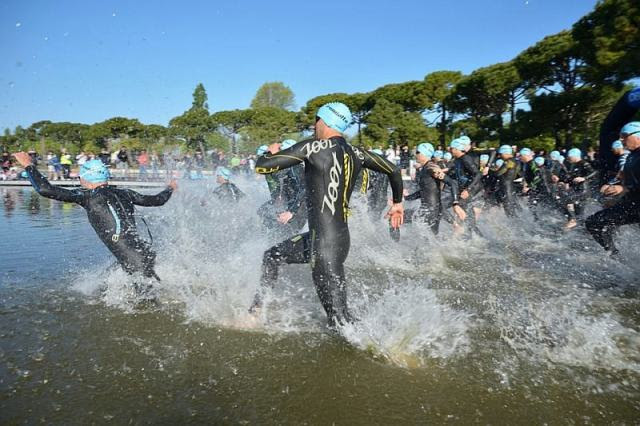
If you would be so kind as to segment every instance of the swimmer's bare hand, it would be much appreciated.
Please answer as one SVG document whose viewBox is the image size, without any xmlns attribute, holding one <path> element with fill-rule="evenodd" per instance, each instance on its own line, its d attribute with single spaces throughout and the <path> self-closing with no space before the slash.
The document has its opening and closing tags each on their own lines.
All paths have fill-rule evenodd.
<svg viewBox="0 0 640 426">
<path fill-rule="evenodd" d="M 466 212 L 458 205 L 454 205 L 453 208 L 453 210 L 457 217 L 462 221 L 464 221 L 466 218 Z"/>
<path fill-rule="evenodd" d="M 170 179 L 172 180 L 168 183 L 168 187 L 172 189 L 173 191 L 177 190 L 178 184 L 177 186 L 177 181 L 174 179 Z"/>
<path fill-rule="evenodd" d="M 585 181 L 585 178 L 583 177 L 577 177 L 573 179 L 573 182 L 577 184 L 577 183 L 581 183 Z"/>
<path fill-rule="evenodd" d="M 291 212 L 287 211 L 286 212 L 280 213 L 278 216 L 278 222 L 282 224 L 286 224 L 287 223 L 292 219 L 293 215 Z"/>
<path fill-rule="evenodd" d="M 624 192 L 624 187 L 621 185 L 609 185 L 609 187 L 604 189 L 604 195 L 611 196 L 615 196 L 619 195 Z"/>
<path fill-rule="evenodd" d="M 268 146 L 268 151 L 272 154 L 274 154 L 280 151 L 281 145 L 280 143 L 274 143 Z"/>
<path fill-rule="evenodd" d="M 394 203 L 386 215 L 386 217 L 390 219 L 390 224 L 393 229 L 397 229 L 403 224 L 404 220 L 404 209 L 402 203 Z"/>
<path fill-rule="evenodd" d="M 32 164 L 31 158 L 28 153 L 24 152 L 18 152 L 13 154 L 13 155 L 21 166 L 26 168 Z"/>
<path fill-rule="evenodd" d="M 467 190 L 463 190 L 460 195 L 460 197 L 464 200 L 466 200 L 469 196 L 469 192 Z"/>
<path fill-rule="evenodd" d="M 553 175 L 552 174 L 551 179 L 553 183 L 558 183 L 559 181 L 559 177 L 555 175 Z"/>
</svg>

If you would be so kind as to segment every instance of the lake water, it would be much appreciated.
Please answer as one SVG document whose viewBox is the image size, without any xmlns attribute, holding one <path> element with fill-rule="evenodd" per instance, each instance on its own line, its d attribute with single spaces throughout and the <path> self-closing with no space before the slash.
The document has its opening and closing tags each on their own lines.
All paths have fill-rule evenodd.
<svg viewBox="0 0 640 426">
<path fill-rule="evenodd" d="M 263 181 L 242 179 L 237 183 L 249 196 L 237 205 L 221 205 L 208 195 L 214 184 L 186 182 L 165 206 L 138 210 L 147 218 L 158 256 L 158 309 L 137 309 L 131 278 L 112 265 L 113 259 L 97 238 L 80 207 L 43 199 L 30 189 L 0 188 L 0 423 L 6 424 L 29 423 L 232 423 L 341 424 L 458 423 L 637 423 L 640 416 L 640 327 L 638 227 L 625 227 L 617 237 L 624 256 L 621 262 L 609 260 L 584 231 L 561 232 L 562 218 L 550 216 L 547 224 L 537 225 L 528 212 L 509 225 L 501 211 L 486 215 L 478 223 L 486 238 L 467 241 L 453 237 L 445 222 L 437 239 L 420 225 L 405 226 L 400 246 L 390 241 L 384 223 L 372 223 L 356 198 L 351 222 L 352 248 L 346 264 L 350 304 L 359 322 L 337 334 L 329 332 L 306 265 L 284 266 L 278 285 L 268 297 L 260 326 L 254 330 L 240 330 L 259 280 L 262 253 L 279 237 L 264 234 L 254 210 L 267 198 Z"/>
</svg>

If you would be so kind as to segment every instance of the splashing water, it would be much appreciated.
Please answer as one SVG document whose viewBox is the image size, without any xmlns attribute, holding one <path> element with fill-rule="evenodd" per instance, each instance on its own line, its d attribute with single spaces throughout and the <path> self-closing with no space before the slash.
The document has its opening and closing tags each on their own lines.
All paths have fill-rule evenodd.
<svg viewBox="0 0 640 426">
<path fill-rule="evenodd" d="M 637 302 L 630 298 L 640 258 L 632 243 L 636 229 L 624 229 L 618 237 L 622 249 L 629 253 L 624 263 L 609 261 L 589 236 L 579 230 L 565 235 L 560 230 L 562 219 L 551 216 L 546 223 L 536 223 L 526 209 L 518 219 L 509 221 L 500 210 L 480 217 L 479 225 L 486 238 L 475 237 L 468 241 L 454 237 L 449 225 L 443 221 L 440 234 L 434 237 L 425 225 L 413 224 L 403 228 L 401 244 L 391 243 L 385 221 L 370 221 L 363 202 L 354 195 L 351 223 L 352 247 L 346 266 L 350 307 L 359 321 L 340 330 L 347 342 L 391 363 L 407 367 L 425 366 L 431 360 L 450 362 L 474 352 L 485 353 L 494 351 L 502 356 L 501 374 L 510 375 L 522 359 L 544 364 L 639 372 L 640 335 L 637 330 Z M 188 321 L 227 328 L 244 328 L 247 322 L 247 310 L 258 286 L 263 252 L 284 237 L 265 234 L 255 210 L 268 196 L 262 177 L 239 177 L 235 182 L 248 195 L 237 204 L 220 203 L 210 195 L 216 183 L 184 183 L 166 208 L 144 210 L 156 237 L 158 256 L 157 271 L 162 280 L 157 293 L 163 305 L 180 308 Z M 267 294 L 259 325 L 254 332 L 276 335 L 294 333 L 324 333 L 326 319 L 312 283 L 308 265 L 284 265 L 276 288 Z M 105 273 L 103 298 L 106 304 L 128 309 L 132 299 L 130 278 L 116 268 Z M 90 295 L 98 286 L 87 284 L 86 277 L 79 277 L 74 288 Z"/>
</svg>

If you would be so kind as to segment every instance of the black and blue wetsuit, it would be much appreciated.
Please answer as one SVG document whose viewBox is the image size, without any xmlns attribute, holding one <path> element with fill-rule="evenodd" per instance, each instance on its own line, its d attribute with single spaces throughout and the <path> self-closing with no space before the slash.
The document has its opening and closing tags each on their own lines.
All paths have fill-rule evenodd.
<svg viewBox="0 0 640 426">
<path fill-rule="evenodd" d="M 402 202 L 402 178 L 398 168 L 381 156 L 350 145 L 341 136 L 324 140 L 308 140 L 300 142 L 287 149 L 274 154 L 268 153 L 256 160 L 256 172 L 262 174 L 273 173 L 303 163 L 305 167 L 306 197 L 308 213 L 309 232 L 298 235 L 271 248 L 264 253 L 261 287 L 273 287 L 278 275 L 278 267 L 285 263 L 311 263 L 313 281 L 317 292 L 328 318 L 329 325 L 344 324 L 352 319 L 348 310 L 344 266 L 350 247 L 350 236 L 348 227 L 349 201 L 357 178 L 364 167 L 387 175 L 391 184 L 394 203 Z M 259 290 L 251 309 L 261 306 L 262 298 Z"/>
<path fill-rule="evenodd" d="M 65 202 L 72 202 L 80 205 L 86 210 L 89 221 L 98 236 L 116 258 L 118 262 L 127 273 L 141 273 L 146 277 L 152 277 L 160 280 L 154 270 L 155 254 L 151 249 L 150 244 L 139 236 L 136 225 L 134 205 L 145 206 L 160 206 L 166 203 L 172 195 L 172 189 L 168 188 L 155 195 L 144 195 L 128 189 L 121 189 L 106 185 L 91 190 L 87 189 L 78 189 L 70 190 L 51 185 L 48 181 L 32 164 L 26 168 L 30 180 L 35 190 L 44 197 Z"/>
</svg>

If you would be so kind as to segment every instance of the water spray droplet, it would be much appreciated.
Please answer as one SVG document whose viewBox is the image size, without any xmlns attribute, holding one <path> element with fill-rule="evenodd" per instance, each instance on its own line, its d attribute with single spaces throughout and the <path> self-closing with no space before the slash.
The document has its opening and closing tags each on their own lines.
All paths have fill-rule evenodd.
<svg viewBox="0 0 640 426">
<path fill-rule="evenodd" d="M 17 29 L 18 28 L 21 27 L 22 23 L 21 25 L 21 22 L 17 22 L 15 25 Z"/>
</svg>

